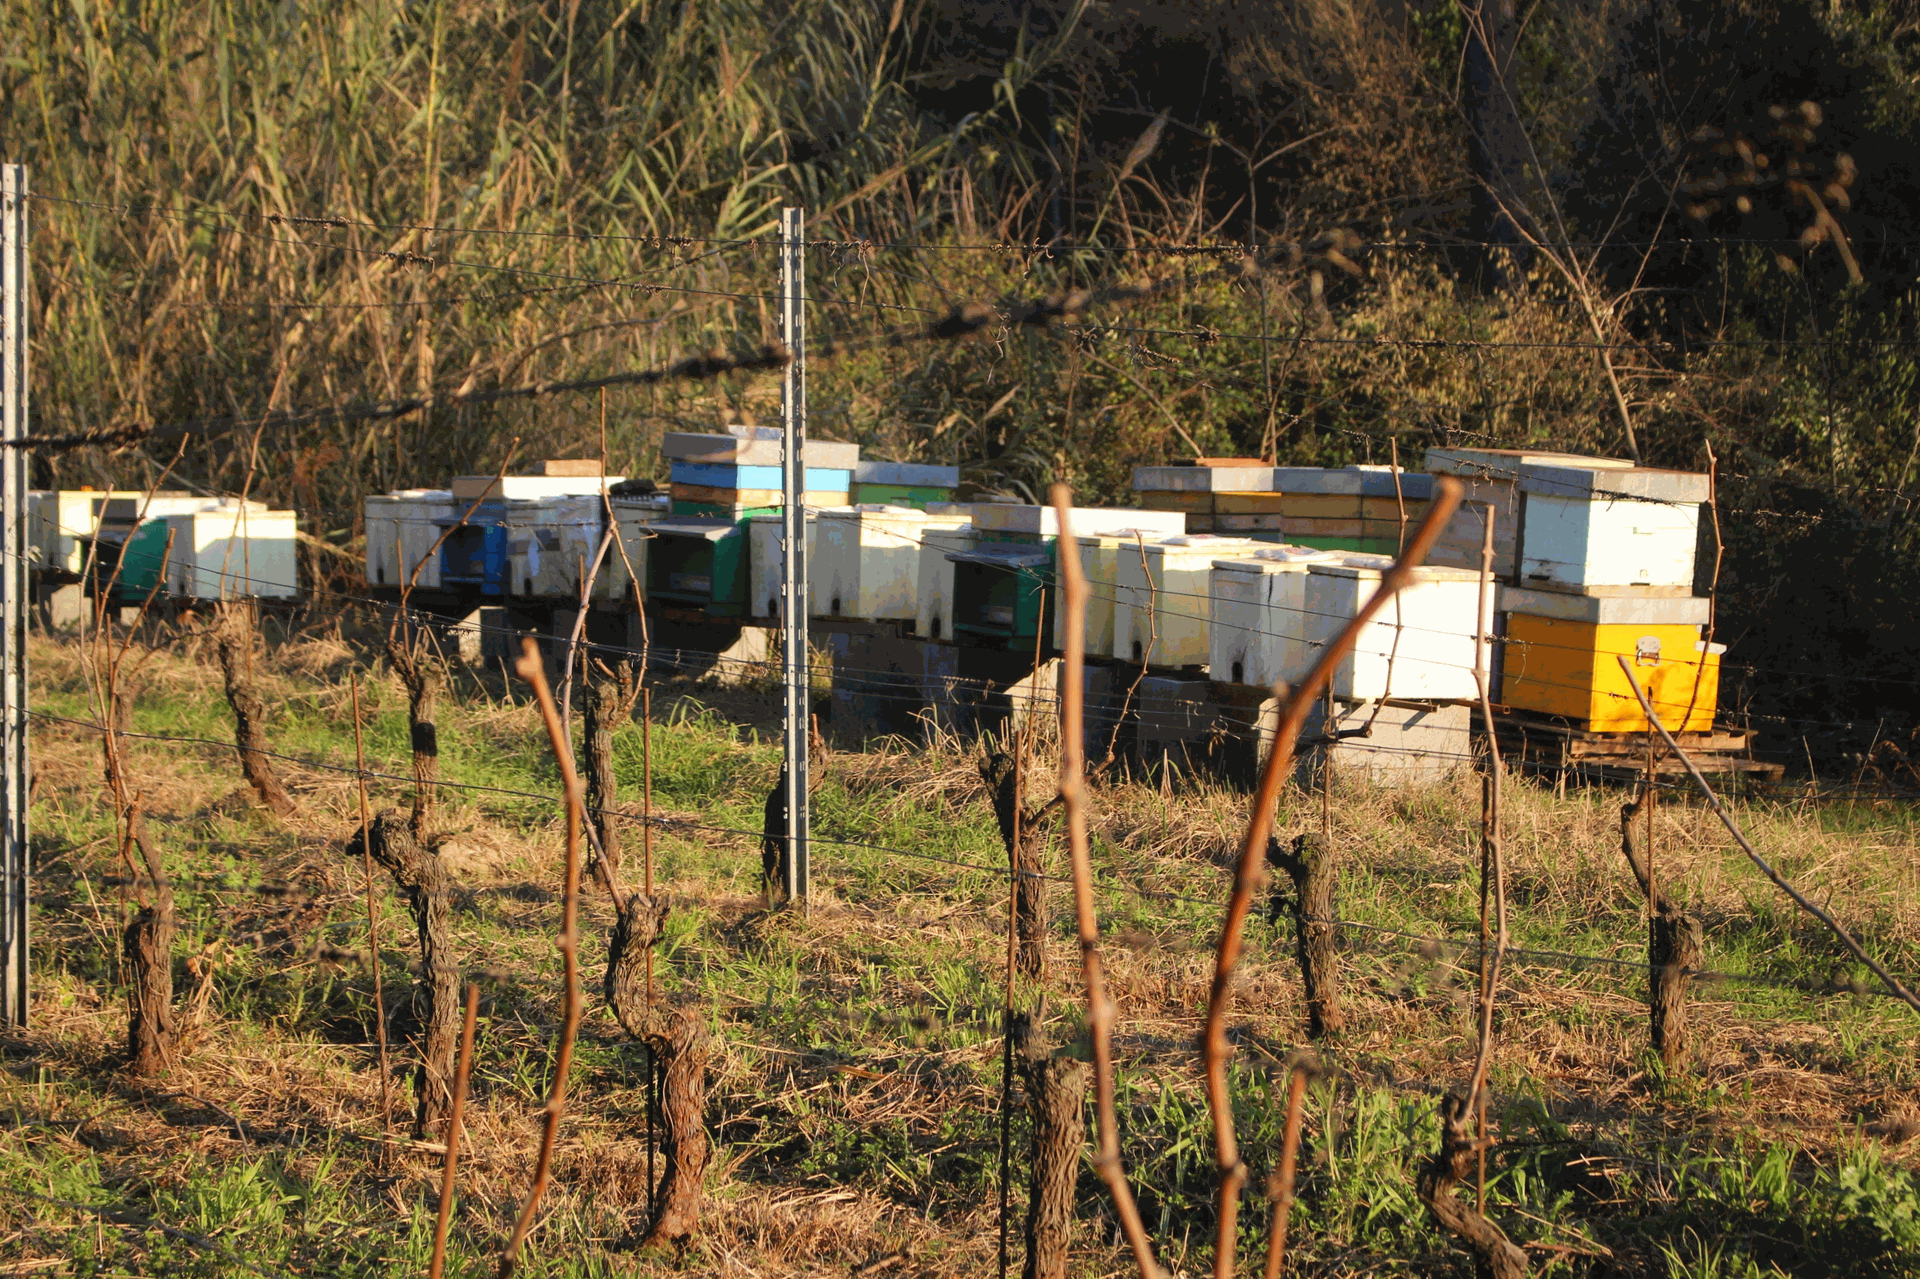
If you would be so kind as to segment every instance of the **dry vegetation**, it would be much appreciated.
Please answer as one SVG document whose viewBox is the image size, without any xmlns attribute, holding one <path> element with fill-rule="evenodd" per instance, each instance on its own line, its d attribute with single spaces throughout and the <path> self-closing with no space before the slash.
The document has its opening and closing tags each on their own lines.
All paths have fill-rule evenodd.
<svg viewBox="0 0 1920 1279">
<path fill-rule="evenodd" d="M 661 884 L 674 903 L 659 978 L 666 1001 L 698 1010 L 717 1032 L 706 1121 L 716 1140 L 703 1230 L 684 1255 L 634 1253 L 647 1198 L 646 1105 L 640 1055 L 593 994 L 547 1206 L 531 1242 L 530 1273 L 982 1274 L 995 1264 L 1000 995 L 1006 952 L 1002 855 L 976 762 L 954 744 L 831 754 L 816 829 L 896 850 L 816 844 L 817 902 L 809 918 L 765 912 L 757 888 L 758 807 L 779 755 L 765 733 L 777 700 L 761 691 L 680 685 L 656 690 L 655 801 L 668 816 L 740 832 L 665 827 L 655 844 Z M 282 763 L 299 812 L 282 820 L 258 810 L 228 747 L 129 739 L 129 763 L 183 905 L 176 954 L 182 1053 L 170 1074 L 144 1083 L 118 1074 L 126 1024 L 114 945 L 125 892 L 93 733 L 47 721 L 37 725 L 35 1026 L 4 1043 L 1 1265 L 7 1272 L 396 1273 L 422 1268 L 438 1189 L 439 1145 L 406 1141 L 410 928 L 381 883 L 387 1008 L 394 1013 L 396 1114 L 381 1123 L 360 865 L 343 850 L 359 818 L 351 773 Z M 1904 1274 L 1915 1261 L 1909 1169 L 1920 1163 L 1920 1090 L 1911 1017 L 1891 1001 L 1856 993 L 1853 968 L 1750 871 L 1708 813 L 1669 794 L 1657 811 L 1662 883 L 1707 923 L 1709 969 L 1832 989 L 1828 994 L 1727 980 L 1697 989 L 1698 1069 L 1669 1077 L 1646 1049 L 1643 904 L 1618 853 L 1618 793 L 1509 786 L 1507 855 L 1516 947 L 1499 1008 L 1489 1209 L 1543 1274 Z M 1318 1050 L 1328 1073 L 1311 1095 L 1293 1256 L 1303 1273 L 1466 1272 L 1413 1197 L 1412 1172 L 1431 1147 L 1433 1097 L 1464 1078 L 1472 1048 L 1478 787 L 1467 778 L 1419 792 L 1336 789 L 1330 833 L 1341 864 L 1343 951 L 1349 1030 Z M 560 821 L 552 763 L 526 692 L 463 670 L 440 720 L 445 778 L 541 796 L 454 792 L 445 811 L 459 962 L 484 991 L 451 1273 L 480 1273 L 517 1213 L 531 1167 L 559 998 Z M 1092 792 L 1094 860 L 1116 1022 L 1124 1153 L 1162 1258 L 1191 1273 L 1211 1254 L 1213 1173 L 1195 1049 L 1243 795 L 1118 780 Z M 1903 973 L 1920 967 L 1920 842 L 1905 804 L 1826 805 L 1777 797 L 1739 805 L 1753 838 Z M 1256 1191 L 1277 1151 L 1280 1069 L 1302 1043 L 1304 1012 L 1289 930 L 1255 920 L 1237 987 L 1235 1105 Z M 353 760 L 345 672 L 374 651 L 336 634 L 287 638 L 259 661 L 276 750 L 340 767 Z M 134 731 L 230 741 L 203 637 L 139 649 Z M 370 769 L 406 778 L 406 691 L 375 657 L 366 683 Z M 1054 888 L 1047 991 L 1057 1040 L 1079 1043 L 1077 962 L 1063 886 Z M 85 720 L 81 651 L 65 641 L 35 641 L 36 707 Z M 1079 1181 L 1074 1274 L 1123 1270 L 1106 1199 L 1089 1170 Z M 595 990 L 613 912 L 597 892 L 585 902 L 587 987 Z M 1319 826 L 1317 796 L 1283 801 L 1281 834 Z M 637 790 L 637 726 L 616 733 L 622 787 Z M 1263 1213 L 1243 1214 L 1243 1249 L 1264 1251 Z M 375 807 L 405 802 L 407 784 L 378 781 Z"/>
</svg>

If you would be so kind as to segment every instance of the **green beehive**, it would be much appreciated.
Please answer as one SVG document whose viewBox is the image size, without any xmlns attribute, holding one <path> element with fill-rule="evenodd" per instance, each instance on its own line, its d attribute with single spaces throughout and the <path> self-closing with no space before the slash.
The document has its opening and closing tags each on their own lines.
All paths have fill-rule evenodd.
<svg viewBox="0 0 1920 1279">
<path fill-rule="evenodd" d="M 972 550 L 949 552 L 946 557 L 954 564 L 952 631 L 957 642 L 1022 651 L 1033 649 L 1038 635 L 1051 632 L 1054 603 L 1055 559 L 1053 546 L 1010 542 L 981 545 Z"/>
<path fill-rule="evenodd" d="M 854 504 L 878 504 L 925 509 L 931 504 L 952 502 L 959 483 L 959 469 L 954 467 L 861 460 L 854 468 L 850 501 Z"/>
<path fill-rule="evenodd" d="M 653 541 L 646 560 L 647 593 L 648 599 L 680 608 L 700 609 L 715 617 L 739 617 L 745 614 L 749 575 L 747 534 L 743 523 L 721 518 L 676 518 L 652 524 Z"/>
</svg>

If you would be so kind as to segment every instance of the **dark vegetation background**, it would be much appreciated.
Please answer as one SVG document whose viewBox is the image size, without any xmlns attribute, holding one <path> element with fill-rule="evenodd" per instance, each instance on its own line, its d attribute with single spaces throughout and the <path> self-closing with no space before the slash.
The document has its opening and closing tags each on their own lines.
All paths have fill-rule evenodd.
<svg viewBox="0 0 1920 1279">
<path fill-rule="evenodd" d="M 1063 475 L 1089 500 L 1126 501 L 1130 467 L 1200 451 L 1321 464 L 1405 459 L 1446 441 L 1626 452 L 1628 424 L 1647 462 L 1697 470 L 1718 456 L 1726 549 L 1719 636 L 1733 645 L 1726 695 L 1782 754 L 1843 768 L 1920 728 L 1920 637 L 1910 619 L 1920 561 L 1910 492 L 1919 455 L 1920 5 L 1839 0 L 1535 0 L 1508 12 L 1490 0 L 1482 39 L 1458 6 L 1350 0 L 1035 3 L 583 0 L 338 5 L 0 0 L 0 155 L 33 165 L 35 430 L 236 415 L 603 374 L 773 338 L 774 216 L 783 202 L 809 208 L 814 332 L 851 345 L 812 373 L 815 430 L 896 458 L 961 462 L 982 486 L 1030 496 Z M 319 540 L 350 555 L 363 493 L 496 467 L 517 435 L 527 456 L 598 450 L 598 400 L 584 394 L 364 422 L 205 431 L 189 440 L 177 478 L 295 505 Z M 953 304 L 1185 273 L 1194 284 L 1053 332 L 894 350 L 857 343 Z M 774 415 L 778 388 L 765 377 L 612 393 L 608 433 L 618 470 L 652 475 L 662 430 Z M 172 459 L 171 441 L 123 452 L 81 451 L 42 461 L 39 484 L 140 484 Z M 1228 283 L 1216 258 L 1168 245 L 1299 245 L 1284 271 Z M 314 546 L 315 577 L 346 579 L 352 560 Z"/>
</svg>

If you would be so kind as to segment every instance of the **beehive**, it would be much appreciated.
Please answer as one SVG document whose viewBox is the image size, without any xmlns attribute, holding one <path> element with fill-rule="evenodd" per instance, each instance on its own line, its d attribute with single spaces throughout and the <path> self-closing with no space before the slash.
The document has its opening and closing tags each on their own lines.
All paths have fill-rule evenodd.
<svg viewBox="0 0 1920 1279">
<path fill-rule="evenodd" d="M 929 526 L 955 527 L 968 521 L 965 516 L 932 516 L 914 508 L 867 504 L 823 512 L 820 519 L 816 551 L 809 563 L 809 610 L 814 616 L 870 621 L 917 620 L 919 601 L 918 584 L 921 542 Z"/>
<path fill-rule="evenodd" d="M 959 523 L 950 526 L 928 528 L 922 539 L 918 574 L 915 634 L 921 639 L 952 640 L 952 631 L 955 564 L 949 557 L 953 553 L 973 550 L 979 536 L 971 523 Z"/>
<path fill-rule="evenodd" d="M 953 565 L 951 627 L 954 640 L 1024 652 L 1034 647 L 1038 638 L 1050 631 L 1054 597 L 1054 538 L 1024 542 L 988 541 L 989 533 L 976 527 L 977 544 L 971 549 L 949 552 L 945 556 Z"/>
<path fill-rule="evenodd" d="M 1157 538 L 1158 534 L 1134 530 L 1116 531 L 1075 537 L 1088 587 L 1084 636 L 1084 653 L 1091 658 L 1108 658 L 1113 652 L 1116 601 L 1119 595 L 1119 565 L 1122 558 L 1138 561 L 1145 544 Z M 1064 612 L 1055 611 L 1053 642 L 1055 649 L 1064 651 L 1066 641 Z"/>
<path fill-rule="evenodd" d="M 214 600 L 254 597 L 286 598 L 298 595 L 296 516 L 293 511 L 275 511 L 237 503 L 205 503 L 208 508 L 144 521 L 127 540 L 122 556 L 120 591 L 127 598 L 145 597 L 159 581 L 168 595 L 184 598 Z"/>
<path fill-rule="evenodd" d="M 1520 467 L 1519 487 L 1525 500 L 1520 536 L 1518 584 L 1561 591 L 1606 593 L 1618 589 L 1676 595 L 1691 595 L 1701 504 L 1710 496 L 1708 475 L 1640 467 L 1600 469 L 1528 464 Z"/>
<path fill-rule="evenodd" d="M 761 618 L 780 617 L 784 566 L 784 513 L 779 511 L 755 513 L 747 522 L 749 577 L 747 614 Z M 809 582 L 813 580 L 813 566 L 818 544 L 819 511 L 807 510 L 803 512 Z"/>
<path fill-rule="evenodd" d="M 417 565 L 420 573 L 412 579 L 414 588 L 436 592 L 440 587 L 440 557 L 432 552 L 448 520 L 460 512 L 450 490 L 414 489 L 366 497 L 364 505 L 367 583 L 380 586 L 406 586 Z"/>
<path fill-rule="evenodd" d="M 1183 531 L 1198 533 L 1215 531 L 1214 492 L 1219 491 L 1247 492 L 1269 490 L 1274 467 L 1257 459 L 1203 459 L 1192 465 L 1135 467 L 1132 484 L 1142 509 L 1184 512 L 1188 517 Z"/>
<path fill-rule="evenodd" d="M 698 609 L 717 617 L 737 617 L 745 615 L 749 575 L 746 526 L 734 520 L 669 518 L 652 525 L 654 540 L 647 559 L 647 599 L 686 609 Z"/>
<path fill-rule="evenodd" d="M 1143 556 L 1116 556 L 1116 594 L 1111 655 L 1120 660 L 1166 667 L 1202 667 L 1209 661 L 1211 644 L 1211 573 L 1214 560 L 1250 554 L 1259 549 L 1258 542 L 1197 533 L 1145 543 Z"/>
<path fill-rule="evenodd" d="M 1210 578 L 1213 614 L 1208 662 L 1213 681 L 1269 687 L 1297 680 L 1309 664 L 1304 593 L 1309 565 L 1337 561 L 1341 552 L 1291 546 L 1265 548 L 1246 557 L 1215 560 Z"/>
<path fill-rule="evenodd" d="M 583 567 L 590 565 L 604 527 L 604 500 L 598 495 L 492 499 L 460 505 L 460 510 L 445 521 L 448 531 L 441 551 L 441 587 L 449 590 L 472 589 L 483 595 L 578 600 Z"/>
<path fill-rule="evenodd" d="M 1476 699 L 1475 659 L 1489 656 L 1479 637 L 1492 634 L 1493 592 L 1487 592 L 1483 614 L 1479 573 L 1447 566 L 1415 569 L 1412 583 L 1389 601 L 1380 613 L 1361 629 L 1352 652 L 1334 668 L 1332 695 L 1361 701 L 1390 697 L 1409 700 L 1464 701 Z M 1393 562 L 1385 556 L 1348 555 L 1341 562 L 1310 565 L 1304 595 L 1308 666 L 1377 592 L 1383 575 Z"/>
<path fill-rule="evenodd" d="M 657 500 L 643 497 L 612 497 L 611 502 L 618 545 L 611 547 L 596 584 L 595 597 L 616 600 L 627 599 L 636 582 L 643 595 L 646 579 L 646 563 L 651 536 L 651 525 L 667 517 Z"/>
<path fill-rule="evenodd" d="M 85 568 L 89 544 L 99 531 L 103 512 L 110 499 L 136 503 L 145 495 L 138 491 L 75 490 L 37 491 L 29 492 L 28 533 L 30 564 L 39 569 L 79 575 Z M 166 497 L 182 497 L 186 494 L 170 493 Z"/>
<path fill-rule="evenodd" d="M 103 506 L 97 541 L 100 548 L 97 566 L 99 583 L 114 582 L 117 593 L 124 598 L 142 599 L 160 585 L 171 591 L 165 550 L 171 526 L 167 522 L 172 516 L 210 510 L 254 516 L 267 514 L 265 503 L 174 493 L 154 496 L 113 497 Z"/>
<path fill-rule="evenodd" d="M 1697 598 L 1574 595 L 1561 592 L 1509 588 L 1501 590 L 1498 606 L 1506 616 L 1499 699 L 1507 708 L 1562 718 L 1592 732 L 1642 732 L 1651 727 L 1617 658 L 1626 656 L 1664 725 L 1672 731 L 1703 732 L 1711 730 L 1716 712 L 1721 646 L 1702 644 L 1702 627 L 1709 617 L 1711 601 Z"/>
<path fill-rule="evenodd" d="M 855 505 L 878 504 L 925 509 L 931 504 L 952 502 L 959 483 L 959 467 L 861 460 L 853 467 L 851 500 Z"/>
</svg>

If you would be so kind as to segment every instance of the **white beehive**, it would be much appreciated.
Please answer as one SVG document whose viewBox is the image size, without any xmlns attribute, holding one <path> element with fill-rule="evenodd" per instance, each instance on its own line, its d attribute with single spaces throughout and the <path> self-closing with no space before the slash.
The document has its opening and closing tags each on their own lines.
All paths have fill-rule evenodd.
<svg viewBox="0 0 1920 1279">
<path fill-rule="evenodd" d="M 167 590 L 175 596 L 211 600 L 251 597 L 284 598 L 298 595 L 296 515 L 291 511 L 275 511 L 236 502 L 207 504 L 207 509 L 165 516 L 172 543 L 167 563 Z"/>
<path fill-rule="evenodd" d="M 1119 566 L 1122 559 L 1130 559 L 1137 565 L 1146 545 L 1157 540 L 1161 534 L 1143 530 L 1117 530 L 1106 532 L 1074 536 L 1088 588 L 1083 652 L 1098 657 L 1111 656 L 1114 650 L 1116 603 L 1119 596 Z M 1064 651 L 1066 638 L 1064 609 L 1055 605 L 1053 642 L 1055 649 Z"/>
<path fill-rule="evenodd" d="M 916 636 L 921 639 L 951 641 L 953 637 L 954 564 L 948 557 L 950 553 L 971 551 L 979 542 L 977 531 L 971 523 L 958 522 L 929 527 L 922 537 L 917 581 Z"/>
<path fill-rule="evenodd" d="M 1411 584 L 1395 596 L 1362 630 L 1352 651 L 1334 670 L 1331 690 L 1336 697 L 1367 700 L 1389 697 L 1411 700 L 1468 701 L 1478 697 L 1474 673 L 1477 652 L 1485 659 L 1491 656 L 1480 648 L 1480 636 L 1491 635 L 1495 591 L 1487 590 L 1484 613 L 1480 608 L 1480 574 L 1466 569 L 1430 566 L 1415 569 Z M 1318 659 L 1324 648 L 1373 597 L 1393 560 L 1385 556 L 1347 555 L 1340 562 L 1310 565 L 1303 595 L 1308 639 L 1301 672 Z"/>
<path fill-rule="evenodd" d="M 565 495 L 484 504 L 481 510 L 503 511 L 508 530 L 508 572 L 505 585 L 508 596 L 579 601 L 584 574 L 591 566 L 605 527 L 605 501 L 598 493 Z"/>
<path fill-rule="evenodd" d="M 1150 536 L 1169 537 L 1184 534 L 1186 515 L 1180 511 L 1153 511 L 1111 508 L 1072 508 L 1069 513 L 1071 532 L 1078 536 L 1123 530 L 1139 529 Z M 1057 513 L 1053 507 L 1004 503 L 979 503 L 974 508 L 973 523 L 983 534 L 983 540 L 1011 540 L 1000 536 L 1006 534 L 1051 538 L 1060 533 Z"/>
<path fill-rule="evenodd" d="M 460 513 L 450 490 L 413 489 L 365 498 L 366 580 L 373 585 L 406 586 L 417 565 L 420 571 L 413 584 L 416 589 L 435 591 L 441 586 L 440 556 L 433 552 L 448 519 Z"/>
<path fill-rule="evenodd" d="M 614 518 L 617 544 L 611 545 L 595 586 L 595 598 L 619 600 L 628 598 L 635 582 L 639 583 L 640 593 L 644 594 L 647 549 L 651 538 L 648 527 L 655 521 L 668 517 L 668 509 L 650 497 L 616 497 L 610 499 Z"/>
<path fill-rule="evenodd" d="M 1519 488 L 1525 497 L 1519 556 L 1518 584 L 1542 589 L 1583 592 L 1621 588 L 1676 595 L 1692 593 L 1700 504 L 1710 496 L 1708 475 L 1643 468 L 1593 469 L 1524 463 L 1519 469 Z"/>
<path fill-rule="evenodd" d="M 1263 545 L 1250 540 L 1201 534 L 1175 536 L 1144 544 L 1144 555 L 1116 555 L 1116 591 L 1112 656 L 1121 660 L 1167 667 L 1200 667 L 1209 662 L 1211 641 L 1211 573 L 1214 560 L 1252 554 Z"/>
<path fill-rule="evenodd" d="M 752 515 L 747 522 L 749 591 L 746 610 L 749 617 L 774 618 L 780 615 L 784 565 L 784 514 L 777 511 Z M 822 510 L 806 509 L 804 513 L 810 612 L 817 612 L 813 607 L 814 583 L 819 580 L 815 565 L 820 540 L 819 523 Z"/>
<path fill-rule="evenodd" d="M 918 509 L 885 505 L 863 504 L 821 514 L 814 551 L 809 562 L 809 608 L 812 616 L 872 621 L 915 620 L 918 610 L 918 582 L 921 542 L 930 517 Z M 939 517 L 950 526 L 965 522 L 957 517 Z"/>
<path fill-rule="evenodd" d="M 1210 581 L 1213 613 L 1209 661 L 1210 673 L 1214 681 L 1268 687 L 1297 680 L 1309 664 L 1305 591 L 1308 567 L 1316 563 L 1334 563 L 1346 558 L 1341 552 L 1277 545 L 1240 558 L 1214 560 Z"/>
<path fill-rule="evenodd" d="M 138 491 L 63 490 L 36 491 L 28 493 L 28 535 L 30 562 L 34 567 L 78 574 L 85 569 L 89 541 L 98 533 L 103 511 L 110 499 L 136 503 L 145 495 Z M 204 506 L 211 499 L 194 499 Z"/>
</svg>

